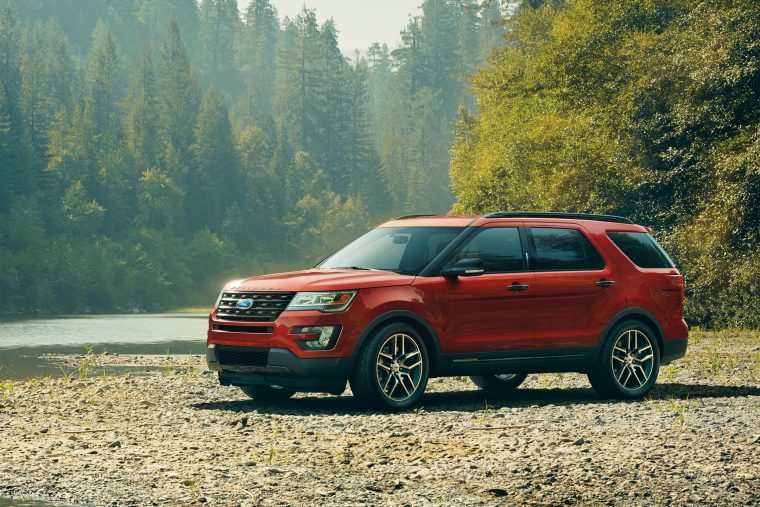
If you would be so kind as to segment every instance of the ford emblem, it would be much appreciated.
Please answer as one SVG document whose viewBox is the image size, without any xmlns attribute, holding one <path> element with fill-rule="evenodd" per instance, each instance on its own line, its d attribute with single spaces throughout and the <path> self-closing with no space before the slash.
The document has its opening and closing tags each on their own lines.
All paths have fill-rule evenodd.
<svg viewBox="0 0 760 507">
<path fill-rule="evenodd" d="M 248 309 L 252 307 L 253 305 L 253 300 L 251 299 L 241 299 L 237 301 L 236 306 L 237 308 L 242 309 Z"/>
</svg>

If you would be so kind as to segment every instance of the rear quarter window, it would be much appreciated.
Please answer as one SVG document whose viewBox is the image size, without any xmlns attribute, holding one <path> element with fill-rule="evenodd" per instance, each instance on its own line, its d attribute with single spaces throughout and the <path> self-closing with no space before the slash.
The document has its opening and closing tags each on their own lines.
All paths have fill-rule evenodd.
<svg viewBox="0 0 760 507">
<path fill-rule="evenodd" d="M 635 264 L 641 268 L 673 268 L 675 267 L 671 259 L 654 239 L 648 233 L 640 232 L 609 232 L 607 235 L 624 254 Z"/>
</svg>

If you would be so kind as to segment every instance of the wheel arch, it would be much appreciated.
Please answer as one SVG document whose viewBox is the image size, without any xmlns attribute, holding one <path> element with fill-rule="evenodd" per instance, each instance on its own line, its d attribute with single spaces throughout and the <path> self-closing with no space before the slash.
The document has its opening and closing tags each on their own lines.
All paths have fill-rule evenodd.
<svg viewBox="0 0 760 507">
<path fill-rule="evenodd" d="M 368 324 L 362 332 L 356 342 L 352 350 L 352 357 L 355 357 L 364 345 L 368 337 L 379 328 L 393 322 L 401 322 L 411 326 L 419 333 L 425 344 L 430 354 L 430 370 L 431 374 L 435 372 L 437 368 L 440 351 L 440 347 L 438 335 L 428 321 L 423 317 L 413 312 L 404 310 L 394 310 L 383 314 L 377 317 Z"/>
<path fill-rule="evenodd" d="M 597 357 L 601 352 L 604 344 L 609 337 L 613 328 L 625 320 L 637 320 L 647 325 L 652 328 L 655 334 L 655 338 L 661 357 L 664 351 L 664 334 L 660 325 L 654 315 L 642 308 L 636 307 L 632 307 L 621 311 L 610 320 L 603 331 L 598 347 L 598 352 Z"/>
</svg>

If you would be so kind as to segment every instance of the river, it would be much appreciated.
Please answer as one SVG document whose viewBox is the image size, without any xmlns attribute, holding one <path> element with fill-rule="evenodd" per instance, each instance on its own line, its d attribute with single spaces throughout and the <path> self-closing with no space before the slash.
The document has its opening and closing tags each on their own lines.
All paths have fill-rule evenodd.
<svg viewBox="0 0 760 507">
<path fill-rule="evenodd" d="M 48 317 L 32 316 L 0 316 L 0 378 L 20 379 L 48 375 L 60 375 L 60 366 L 44 358 L 45 354 L 84 354 L 90 346 L 93 353 L 150 354 L 198 354 L 204 351 L 207 323 L 207 314 L 195 313 L 174 313 L 168 314 L 113 315 Z"/>
</svg>

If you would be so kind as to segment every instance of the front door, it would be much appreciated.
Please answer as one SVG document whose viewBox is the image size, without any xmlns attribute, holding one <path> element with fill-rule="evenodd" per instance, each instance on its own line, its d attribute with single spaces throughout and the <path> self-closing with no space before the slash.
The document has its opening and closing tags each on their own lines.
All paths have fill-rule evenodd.
<svg viewBox="0 0 760 507">
<path fill-rule="evenodd" d="M 444 320 L 446 324 L 446 353 L 492 352 L 507 351 L 528 351 L 533 348 L 533 310 L 530 293 L 533 275 L 527 271 L 524 250 L 519 227 L 494 225 L 485 226 L 463 245 L 445 267 L 464 259 L 481 259 L 485 271 L 482 275 L 447 279 L 444 300 Z"/>
</svg>

